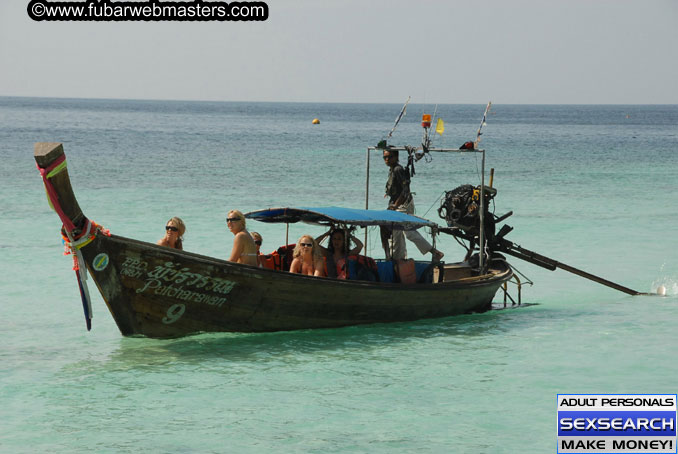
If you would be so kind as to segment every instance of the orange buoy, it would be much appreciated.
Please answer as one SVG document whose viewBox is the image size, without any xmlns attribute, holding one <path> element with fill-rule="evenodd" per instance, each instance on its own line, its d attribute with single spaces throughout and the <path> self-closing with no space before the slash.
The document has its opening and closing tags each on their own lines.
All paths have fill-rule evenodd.
<svg viewBox="0 0 678 454">
<path fill-rule="evenodd" d="M 312 124 L 320 124 L 320 122 L 318 118 L 316 118 L 312 120 Z"/>
</svg>

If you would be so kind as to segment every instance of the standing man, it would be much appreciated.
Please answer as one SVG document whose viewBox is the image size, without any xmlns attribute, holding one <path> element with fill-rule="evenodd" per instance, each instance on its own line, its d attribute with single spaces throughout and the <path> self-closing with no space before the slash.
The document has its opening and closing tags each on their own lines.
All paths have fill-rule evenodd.
<svg viewBox="0 0 678 454">
<path fill-rule="evenodd" d="M 395 210 L 409 214 L 414 214 L 414 204 L 412 195 L 410 191 L 410 180 L 409 173 L 398 162 L 399 155 L 398 150 L 385 148 L 382 153 L 386 165 L 390 168 L 385 197 L 389 197 L 388 210 Z M 390 232 L 391 245 L 388 240 L 388 229 L 382 229 L 382 244 L 385 250 L 387 260 L 398 260 L 407 258 L 405 238 L 414 243 L 422 254 L 431 253 L 435 262 L 440 261 L 444 254 L 436 249 L 416 230 L 394 230 Z"/>
</svg>

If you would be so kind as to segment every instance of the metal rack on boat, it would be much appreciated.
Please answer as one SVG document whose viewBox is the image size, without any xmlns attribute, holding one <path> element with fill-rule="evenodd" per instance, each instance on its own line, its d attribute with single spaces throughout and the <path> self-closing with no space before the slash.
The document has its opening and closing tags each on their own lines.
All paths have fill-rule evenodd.
<svg viewBox="0 0 678 454">
<path fill-rule="evenodd" d="M 479 271 L 483 272 L 486 264 L 484 254 L 486 249 L 485 240 L 485 221 L 484 217 L 485 207 L 485 196 L 484 192 L 485 186 L 484 182 L 485 166 L 485 149 L 438 148 L 432 147 L 426 149 L 426 152 L 455 153 L 480 153 L 482 158 L 481 163 L 480 207 L 479 220 L 480 220 L 479 239 L 480 254 L 479 255 Z M 412 150 L 408 147 L 398 146 L 388 146 L 384 148 L 373 146 L 368 146 L 366 156 L 366 182 L 365 205 L 365 209 L 369 209 L 369 183 L 370 161 L 370 152 L 378 150 L 408 151 Z M 366 243 L 367 245 L 367 232 L 366 235 Z"/>
</svg>

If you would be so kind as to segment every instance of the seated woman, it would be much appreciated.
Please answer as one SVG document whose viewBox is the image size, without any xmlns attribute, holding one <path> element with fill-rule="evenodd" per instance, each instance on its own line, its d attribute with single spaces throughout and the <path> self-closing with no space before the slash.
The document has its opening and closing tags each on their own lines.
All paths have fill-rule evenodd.
<svg viewBox="0 0 678 454">
<path fill-rule="evenodd" d="M 164 237 L 157 241 L 157 245 L 183 250 L 183 234 L 185 233 L 186 229 L 184 222 L 179 217 L 172 217 L 166 224 L 165 230 L 166 230 Z"/>
<path fill-rule="evenodd" d="M 229 261 L 244 264 L 256 266 L 258 265 L 257 257 L 256 246 L 253 238 L 246 229 L 246 221 L 244 216 L 239 210 L 230 210 L 227 215 L 227 225 L 229 229 L 234 235 L 234 239 L 233 246 Z"/>
<path fill-rule="evenodd" d="M 261 235 L 257 232 L 251 232 L 251 235 L 254 241 L 256 248 L 257 259 L 257 263 L 260 268 L 264 267 L 263 266 L 262 254 L 261 254 L 260 250 L 263 240 Z"/>
<path fill-rule="evenodd" d="M 317 245 L 315 240 L 309 235 L 303 235 L 298 241 L 293 253 L 293 259 L 290 268 L 290 272 L 322 277 L 325 277 L 324 264 L 320 249 Z"/>
<path fill-rule="evenodd" d="M 346 257 L 350 255 L 358 255 L 363 247 L 363 243 L 350 233 L 346 242 L 346 231 L 343 229 L 332 229 L 316 239 L 319 244 L 326 236 L 330 236 L 327 249 L 321 246 L 319 247 L 325 254 L 327 262 L 327 273 L 328 277 L 343 279 L 347 278 L 348 271 L 346 265 Z M 347 245 L 349 248 L 352 241 L 355 246 L 346 253 Z"/>
</svg>

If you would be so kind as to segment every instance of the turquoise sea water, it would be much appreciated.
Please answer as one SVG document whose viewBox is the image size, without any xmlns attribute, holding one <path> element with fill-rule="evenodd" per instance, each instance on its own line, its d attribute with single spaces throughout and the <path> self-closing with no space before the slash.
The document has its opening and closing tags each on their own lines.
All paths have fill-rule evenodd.
<svg viewBox="0 0 678 454">
<path fill-rule="evenodd" d="M 48 207 L 32 154 L 34 141 L 63 141 L 75 194 L 87 216 L 118 234 L 152 242 L 162 237 L 165 220 L 176 215 L 186 220 L 185 249 L 227 259 L 233 239 L 225 225 L 225 212 L 288 205 L 365 206 L 366 149 L 389 131 L 401 105 L 182 102 L 0 98 L 0 211 L 0 452 L 115 453 L 159 452 L 178 453 L 381 453 L 404 452 L 443 453 L 533 453 L 556 452 L 556 393 L 676 393 L 678 389 L 678 227 L 678 106 L 494 106 L 481 143 L 487 150 L 487 168 L 495 168 L 496 213 L 515 212 L 507 222 L 516 229 L 507 238 L 527 248 L 646 293 L 665 285 L 668 297 L 631 297 L 562 271 L 550 272 L 513 259 L 513 265 L 536 283 L 522 292 L 526 307 L 437 320 L 325 330 L 264 334 L 209 334 L 173 340 L 123 339 L 93 285 L 93 331 L 86 332 L 71 258 L 62 256 L 58 218 Z M 480 159 L 475 155 L 435 155 L 430 163 L 419 162 L 413 182 L 418 214 L 434 220 L 441 191 L 479 181 Z M 484 106 L 437 106 L 447 129 L 436 145 L 455 147 L 474 137 Z M 420 114 L 434 106 L 411 105 L 391 143 L 418 144 Z M 382 207 L 387 170 L 377 153 L 370 158 L 370 207 Z M 265 252 L 285 243 L 285 230 L 254 222 L 248 227 L 263 234 Z M 448 261 L 460 260 L 464 253 L 454 240 L 443 238 L 439 243 Z M 322 232 L 317 227 L 291 226 L 290 238 Z M 370 234 L 369 254 L 380 256 L 378 237 Z"/>
</svg>

